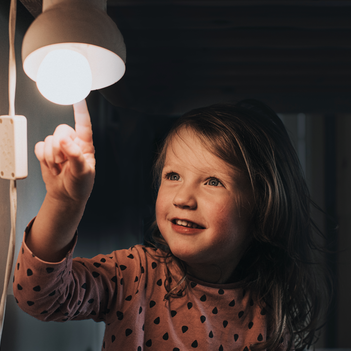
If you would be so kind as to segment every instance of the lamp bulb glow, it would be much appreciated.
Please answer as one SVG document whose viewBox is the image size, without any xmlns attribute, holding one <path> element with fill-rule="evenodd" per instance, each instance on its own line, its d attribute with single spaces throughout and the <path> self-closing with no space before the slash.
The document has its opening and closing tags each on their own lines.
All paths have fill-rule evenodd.
<svg viewBox="0 0 351 351">
<path fill-rule="evenodd" d="M 82 100 L 89 94 L 92 86 L 92 73 L 87 59 L 81 54 L 75 51 L 66 49 L 58 49 L 48 53 L 44 58 L 38 69 L 36 82 L 38 89 L 45 98 L 52 102 L 63 105 L 68 105 L 73 104 Z"/>
</svg>

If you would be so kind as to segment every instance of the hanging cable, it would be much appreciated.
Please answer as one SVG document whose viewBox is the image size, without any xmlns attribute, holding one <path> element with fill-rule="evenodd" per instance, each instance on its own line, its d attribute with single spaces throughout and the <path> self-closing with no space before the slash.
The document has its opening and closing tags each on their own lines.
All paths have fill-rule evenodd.
<svg viewBox="0 0 351 351">
<path fill-rule="evenodd" d="M 11 224 L 11 229 L 5 273 L 3 289 L 0 302 L 0 341 L 1 341 L 4 319 L 6 303 L 7 293 L 9 283 L 14 259 L 16 236 L 16 225 L 17 203 L 17 197 L 16 180 L 11 178 L 10 183 L 10 202 Z M 9 117 L 15 117 L 15 101 L 16 79 L 15 43 L 15 30 L 16 24 L 17 0 L 11 0 L 9 20 L 9 79 L 8 83 L 9 105 Z"/>
<path fill-rule="evenodd" d="M 8 83 L 9 105 L 9 116 L 15 116 L 15 101 L 16 79 L 16 71 L 15 48 L 15 32 L 16 22 L 17 4 L 17 0 L 11 0 L 9 20 L 9 76 Z"/>
</svg>

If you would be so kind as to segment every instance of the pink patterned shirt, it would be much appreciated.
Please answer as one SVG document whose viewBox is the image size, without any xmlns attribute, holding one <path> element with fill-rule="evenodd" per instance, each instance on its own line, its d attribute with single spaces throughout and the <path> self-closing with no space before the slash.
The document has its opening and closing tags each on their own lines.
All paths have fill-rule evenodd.
<svg viewBox="0 0 351 351">
<path fill-rule="evenodd" d="M 251 344 L 266 340 L 267 334 L 267 324 L 265 312 L 253 299 L 250 292 L 245 292 L 238 283 L 216 285 L 188 278 L 188 286 L 183 297 L 165 299 L 167 268 L 171 275 L 171 287 L 175 285 L 182 277 L 181 271 L 172 259 L 165 259 L 162 251 L 138 245 L 126 250 L 115 251 L 108 255 L 99 255 L 91 259 L 83 258 L 72 258 L 72 249 L 65 259 L 57 263 L 45 262 L 34 256 L 23 241 L 16 265 L 13 289 L 19 307 L 31 315 L 43 321 L 60 321 L 90 319 L 105 322 L 106 326 L 102 350 L 140 351 L 145 350 L 169 351 L 202 350 L 239 350 L 248 351 Z"/>
</svg>

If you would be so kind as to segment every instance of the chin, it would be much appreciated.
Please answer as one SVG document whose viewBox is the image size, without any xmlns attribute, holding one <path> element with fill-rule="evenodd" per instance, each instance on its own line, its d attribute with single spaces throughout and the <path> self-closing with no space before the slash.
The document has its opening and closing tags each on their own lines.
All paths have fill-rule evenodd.
<svg viewBox="0 0 351 351">
<path fill-rule="evenodd" d="M 171 247 L 170 247 L 172 254 L 179 259 L 188 264 L 192 264 L 202 262 L 201 257 L 202 259 L 203 255 L 197 251 L 190 249 L 192 248 L 186 247 L 173 246 Z"/>
</svg>

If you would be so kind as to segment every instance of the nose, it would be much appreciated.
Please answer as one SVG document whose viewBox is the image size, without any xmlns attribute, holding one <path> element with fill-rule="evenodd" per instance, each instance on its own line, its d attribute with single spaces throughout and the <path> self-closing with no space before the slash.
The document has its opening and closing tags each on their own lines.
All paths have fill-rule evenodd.
<svg viewBox="0 0 351 351">
<path fill-rule="evenodd" d="M 178 208 L 191 210 L 195 210 L 197 208 L 197 204 L 196 197 L 193 190 L 188 186 L 184 185 L 180 186 L 173 199 L 173 205 Z"/>
</svg>

